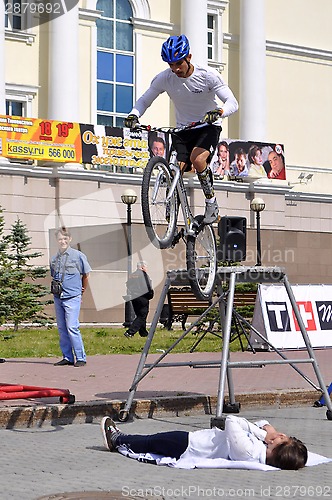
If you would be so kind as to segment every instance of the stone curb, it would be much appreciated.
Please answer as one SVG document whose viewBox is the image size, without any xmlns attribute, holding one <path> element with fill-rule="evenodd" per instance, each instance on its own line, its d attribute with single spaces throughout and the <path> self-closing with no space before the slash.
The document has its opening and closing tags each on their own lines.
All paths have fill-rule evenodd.
<svg viewBox="0 0 332 500">
<path fill-rule="evenodd" d="M 110 415 L 116 420 L 120 411 L 124 408 L 125 402 L 118 400 L 81 402 L 73 404 L 58 404 L 6 407 L 0 408 L 0 428 L 6 429 L 40 427 L 47 425 L 57 426 L 78 423 L 91 423 L 100 419 L 105 415 Z M 127 419 L 160 417 L 166 414 L 170 416 L 177 416 L 181 414 L 189 414 L 202 413 L 210 415 L 215 414 L 217 402 L 217 396 L 182 396 L 171 398 L 164 397 L 142 400 L 134 400 Z M 302 391 L 298 390 L 279 391 L 268 393 L 262 392 L 236 395 L 236 400 L 243 408 L 256 407 L 264 408 L 269 407 L 274 408 L 296 406 L 312 405 L 317 399 L 317 391 Z"/>
</svg>

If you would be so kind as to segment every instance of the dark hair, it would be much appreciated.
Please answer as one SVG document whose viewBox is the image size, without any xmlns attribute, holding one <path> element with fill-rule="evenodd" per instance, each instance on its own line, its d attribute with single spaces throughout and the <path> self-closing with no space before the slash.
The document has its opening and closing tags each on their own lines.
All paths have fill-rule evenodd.
<svg viewBox="0 0 332 500">
<path fill-rule="evenodd" d="M 274 148 L 273 150 L 269 151 L 268 156 L 268 158 L 271 153 L 275 153 L 278 157 L 282 159 L 282 162 L 285 167 L 285 158 L 283 154 L 281 153 L 277 153 Z"/>
<path fill-rule="evenodd" d="M 248 159 L 250 163 L 255 163 L 254 160 L 255 154 L 256 156 L 257 151 L 261 151 L 262 153 L 262 148 L 256 145 L 251 145 L 248 152 Z"/>
<path fill-rule="evenodd" d="M 229 146 L 227 142 L 226 141 L 222 141 L 218 143 L 217 145 L 217 149 L 218 153 L 219 151 L 220 146 L 224 146 L 227 150 L 228 152 L 229 150 Z"/>
<path fill-rule="evenodd" d="M 55 231 L 55 235 L 56 237 L 60 234 L 62 234 L 64 236 L 71 237 L 71 234 L 69 230 L 64 226 L 63 226 Z"/>
<path fill-rule="evenodd" d="M 268 464 L 277 467 L 281 469 L 292 470 L 297 470 L 304 467 L 307 461 L 308 456 L 308 452 L 306 447 L 303 442 L 298 439 L 294 437 L 290 437 L 288 441 L 282 443 L 274 448 L 268 461 Z"/>
<path fill-rule="evenodd" d="M 243 148 L 239 148 L 237 149 L 236 149 L 234 154 L 239 156 L 242 155 L 246 156 L 246 153 L 244 149 Z"/>
<path fill-rule="evenodd" d="M 162 137 L 158 136 L 155 136 L 150 142 L 152 148 L 154 142 L 158 142 L 163 144 L 164 147 L 166 147 L 165 141 Z"/>
</svg>

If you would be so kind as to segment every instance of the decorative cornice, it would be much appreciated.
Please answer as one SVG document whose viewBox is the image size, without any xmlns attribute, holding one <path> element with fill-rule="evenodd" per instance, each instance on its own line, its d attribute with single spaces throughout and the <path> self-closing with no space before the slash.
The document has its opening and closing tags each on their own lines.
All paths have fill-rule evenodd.
<svg viewBox="0 0 332 500">
<path fill-rule="evenodd" d="M 22 31 L 17 31 L 5 30 L 5 39 L 8 40 L 15 41 L 24 42 L 28 45 L 33 45 L 31 44 L 35 42 L 36 34 Z"/>
<path fill-rule="evenodd" d="M 37 178 L 52 179 L 56 177 L 63 179 L 76 179 L 114 184 L 124 183 L 127 185 L 141 185 L 142 181 L 142 175 L 124 174 L 113 174 L 109 172 L 102 171 L 80 170 L 73 170 L 61 168 L 61 164 L 56 164 L 52 167 L 48 166 L 35 166 L 11 163 L 6 159 L 0 157 L 0 175 L 13 175 Z M 286 201 L 293 202 L 300 201 L 332 203 L 332 195 L 321 193 L 313 193 L 293 191 L 291 186 L 280 184 L 267 185 L 257 183 L 224 181 L 215 181 L 215 191 L 225 191 L 243 193 L 248 193 L 252 192 L 264 194 L 276 194 L 285 196 Z M 197 179 L 185 179 L 185 184 L 190 183 L 192 187 L 200 189 L 200 185 Z"/>
<path fill-rule="evenodd" d="M 229 0 L 208 0 L 208 10 L 216 10 L 220 9 L 225 10 L 226 8 L 229 4 Z"/>
<path fill-rule="evenodd" d="M 29 95 L 36 95 L 40 87 L 41 86 L 30 85 L 26 85 L 16 84 L 6 83 L 6 93 L 20 95 L 24 96 Z"/>
<path fill-rule="evenodd" d="M 300 171 L 311 173 L 315 173 L 332 174 L 332 168 L 326 167 L 327 168 L 310 166 L 306 166 L 288 165 L 287 163 L 287 170 Z"/>
<path fill-rule="evenodd" d="M 332 195 L 328 194 L 318 193 L 311 193 L 296 191 L 291 192 L 287 193 L 289 194 L 285 194 L 285 197 L 286 201 L 299 201 L 323 203 L 332 203 Z"/>
<path fill-rule="evenodd" d="M 279 42 L 267 40 L 266 43 L 266 48 L 267 50 L 286 54 L 312 58 L 332 61 L 332 51 L 322 49 L 318 49 L 311 47 L 301 46 Z"/>
<path fill-rule="evenodd" d="M 102 11 L 96 10 L 79 8 L 79 19 L 81 20 L 90 21 L 94 22 L 100 18 L 102 14 Z"/>
<path fill-rule="evenodd" d="M 276 41 L 266 40 L 266 50 L 272 52 L 276 52 L 289 55 L 295 55 L 301 57 L 305 57 L 313 59 L 332 61 L 332 51 L 323 49 L 319 49 L 312 47 L 302 46 L 280 42 Z M 239 45 L 239 36 L 229 33 L 224 33 L 223 38 L 224 43 L 231 45 Z"/>
<path fill-rule="evenodd" d="M 218 72 L 222 73 L 226 65 L 225 63 L 213 61 L 209 60 L 208 63 L 209 67 L 211 67 L 217 70 Z"/>
<path fill-rule="evenodd" d="M 145 19 L 150 19 L 151 17 L 149 2 L 146 0 L 130 0 L 133 9 L 134 17 Z"/>
<path fill-rule="evenodd" d="M 171 33 L 175 32 L 176 28 L 175 24 L 155 21 L 149 19 L 145 19 L 134 17 L 132 18 L 131 18 L 134 28 L 135 29 L 139 29 L 159 32 L 164 33 Z"/>
</svg>

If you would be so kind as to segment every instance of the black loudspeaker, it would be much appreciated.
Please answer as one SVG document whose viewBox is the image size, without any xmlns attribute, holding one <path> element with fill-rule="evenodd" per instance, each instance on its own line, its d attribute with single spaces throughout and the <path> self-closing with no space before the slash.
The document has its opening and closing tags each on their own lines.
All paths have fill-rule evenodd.
<svg viewBox="0 0 332 500">
<path fill-rule="evenodd" d="M 218 260 L 225 262 L 227 261 L 238 262 L 246 260 L 246 218 L 242 217 L 228 217 L 226 216 L 221 218 L 218 224 L 218 232 L 220 239 L 218 256 Z"/>
</svg>

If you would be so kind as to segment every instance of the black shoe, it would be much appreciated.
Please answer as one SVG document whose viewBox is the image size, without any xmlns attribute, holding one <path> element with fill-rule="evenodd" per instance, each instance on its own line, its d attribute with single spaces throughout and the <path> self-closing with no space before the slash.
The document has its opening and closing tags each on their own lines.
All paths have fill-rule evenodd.
<svg viewBox="0 0 332 500">
<path fill-rule="evenodd" d="M 121 434 L 121 432 L 116 426 L 114 422 L 110 417 L 106 416 L 102 418 L 101 425 L 101 429 L 103 436 L 105 444 L 105 445 L 111 452 L 116 450 L 116 441 L 117 437 Z"/>
<path fill-rule="evenodd" d="M 124 334 L 124 336 L 128 338 L 131 338 L 135 335 L 133 334 L 132 334 L 128 331 L 127 330 Z"/>
<path fill-rule="evenodd" d="M 145 332 L 139 332 L 139 335 L 142 337 L 147 337 L 148 336 L 148 332 L 147 331 Z"/>
<path fill-rule="evenodd" d="M 67 365 L 74 366 L 74 362 L 71 362 L 65 358 L 64 358 L 58 362 L 54 363 L 54 366 L 63 366 Z"/>
<path fill-rule="evenodd" d="M 77 361 L 74 363 L 74 367 L 81 367 L 86 365 L 86 362 L 84 361 Z"/>
</svg>

